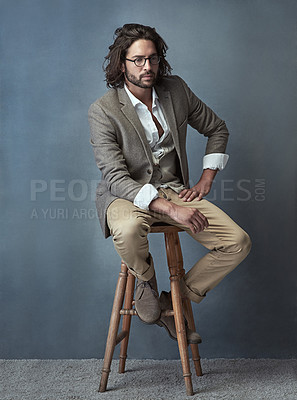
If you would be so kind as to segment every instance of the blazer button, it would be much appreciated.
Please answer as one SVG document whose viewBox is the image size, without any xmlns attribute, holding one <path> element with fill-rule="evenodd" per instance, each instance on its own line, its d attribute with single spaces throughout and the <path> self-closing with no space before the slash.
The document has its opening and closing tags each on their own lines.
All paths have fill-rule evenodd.
<svg viewBox="0 0 297 400">
<path fill-rule="evenodd" d="M 148 174 L 151 174 L 153 172 L 151 171 L 153 170 L 149 169 L 147 171 Z"/>
</svg>

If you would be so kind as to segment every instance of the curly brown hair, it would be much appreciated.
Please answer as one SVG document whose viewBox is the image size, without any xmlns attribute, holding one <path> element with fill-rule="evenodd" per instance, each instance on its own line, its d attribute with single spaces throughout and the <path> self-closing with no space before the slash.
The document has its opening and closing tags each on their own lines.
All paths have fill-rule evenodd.
<svg viewBox="0 0 297 400">
<path fill-rule="evenodd" d="M 134 41 L 141 39 L 150 40 L 156 45 L 157 52 L 160 57 L 159 70 L 157 80 L 164 76 L 170 75 L 172 68 L 166 60 L 165 58 L 168 47 L 165 42 L 156 31 L 155 28 L 138 24 L 125 24 L 124 26 L 116 29 L 115 32 L 115 39 L 113 44 L 109 48 L 109 52 L 103 64 L 103 69 L 105 72 L 107 87 L 114 88 L 123 87 L 124 81 L 124 74 L 121 69 L 121 65 L 125 62 L 125 59 L 128 48 L 132 45 Z"/>
</svg>

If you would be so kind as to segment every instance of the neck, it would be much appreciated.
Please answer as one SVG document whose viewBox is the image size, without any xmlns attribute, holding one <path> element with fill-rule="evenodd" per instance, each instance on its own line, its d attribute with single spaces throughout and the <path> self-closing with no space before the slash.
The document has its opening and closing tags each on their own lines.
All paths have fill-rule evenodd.
<svg viewBox="0 0 297 400">
<path fill-rule="evenodd" d="M 149 108 L 151 108 L 152 102 L 152 88 L 141 88 L 137 86 L 130 83 L 131 82 L 126 82 L 126 84 L 131 93 L 139 100 L 143 103 Z"/>
</svg>

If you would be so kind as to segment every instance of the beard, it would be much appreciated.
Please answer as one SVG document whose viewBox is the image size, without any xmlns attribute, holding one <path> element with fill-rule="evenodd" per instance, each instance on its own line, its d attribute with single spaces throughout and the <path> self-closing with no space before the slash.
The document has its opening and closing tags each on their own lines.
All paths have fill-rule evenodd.
<svg viewBox="0 0 297 400">
<path fill-rule="evenodd" d="M 153 72 L 149 73 L 145 73 L 141 75 L 140 76 L 138 80 L 135 75 L 128 73 L 130 72 L 125 71 L 124 74 L 127 80 L 131 83 L 138 87 L 143 88 L 151 88 L 155 85 L 156 81 L 156 76 Z M 154 79 L 149 83 L 146 83 L 142 81 L 142 77 L 145 76 L 150 76 Z"/>
</svg>

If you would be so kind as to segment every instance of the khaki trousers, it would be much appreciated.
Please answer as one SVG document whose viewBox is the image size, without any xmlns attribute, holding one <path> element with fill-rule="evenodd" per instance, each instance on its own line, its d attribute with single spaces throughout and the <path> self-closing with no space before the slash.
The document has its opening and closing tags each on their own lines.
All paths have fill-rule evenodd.
<svg viewBox="0 0 297 400">
<path fill-rule="evenodd" d="M 107 222 L 110 229 L 116 251 L 127 265 L 132 274 L 141 280 L 147 281 L 154 276 L 154 267 L 150 253 L 147 235 L 150 231 L 150 226 L 156 222 L 163 222 L 183 228 L 186 232 L 210 251 L 203 257 L 188 271 L 180 282 L 182 294 L 198 304 L 205 297 L 207 292 L 213 288 L 247 256 L 251 247 L 251 242 L 247 233 L 243 230 L 227 215 L 215 205 L 204 199 L 200 201 L 183 202 L 174 191 L 167 188 L 159 190 L 159 196 L 185 207 L 197 207 L 201 213 L 205 215 L 210 226 L 200 233 L 193 234 L 189 228 L 174 221 L 167 215 L 151 211 L 143 210 L 133 205 L 133 203 L 124 199 L 117 199 L 110 204 L 107 211 Z"/>
</svg>

